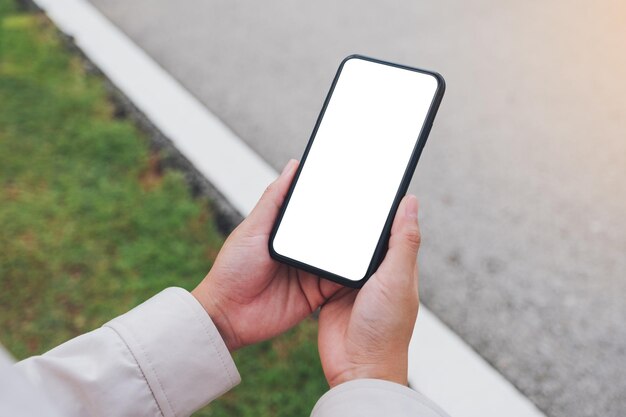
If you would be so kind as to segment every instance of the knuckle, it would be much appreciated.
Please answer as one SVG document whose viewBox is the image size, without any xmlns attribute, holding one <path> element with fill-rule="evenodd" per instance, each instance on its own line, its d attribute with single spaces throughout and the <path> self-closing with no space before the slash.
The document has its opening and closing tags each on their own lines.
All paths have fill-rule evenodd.
<svg viewBox="0 0 626 417">
<path fill-rule="evenodd" d="M 266 187 L 264 192 L 264 196 L 267 197 L 273 194 L 275 189 L 276 189 L 276 185 L 275 182 L 272 182 Z"/>
<path fill-rule="evenodd" d="M 279 208 L 282 204 L 284 198 L 284 194 L 281 190 L 281 188 L 277 182 L 278 181 L 274 181 L 266 187 L 266 188 L 261 199 L 266 203 L 264 204 L 270 204 Z"/>
<path fill-rule="evenodd" d="M 421 243 L 421 235 L 420 230 L 416 227 L 414 228 L 409 228 L 409 229 L 405 231 L 405 238 L 406 242 L 410 245 L 410 247 L 414 249 L 418 249 Z"/>
</svg>

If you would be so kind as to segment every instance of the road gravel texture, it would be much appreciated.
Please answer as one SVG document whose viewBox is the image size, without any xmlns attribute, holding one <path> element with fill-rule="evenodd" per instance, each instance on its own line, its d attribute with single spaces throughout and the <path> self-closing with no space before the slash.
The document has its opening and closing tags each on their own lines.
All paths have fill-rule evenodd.
<svg viewBox="0 0 626 417">
<path fill-rule="evenodd" d="M 96 6 L 278 170 L 291 156 L 300 158 L 339 61 L 348 54 L 359 53 L 442 72 L 447 81 L 447 93 L 410 189 L 420 197 L 423 246 L 420 256 L 422 301 L 551 417 L 626 416 L 626 140 L 626 5 L 619 0 L 498 2 L 325 0 L 312 2 L 207 0 L 170 1 L 166 0 L 92 0 Z"/>
</svg>

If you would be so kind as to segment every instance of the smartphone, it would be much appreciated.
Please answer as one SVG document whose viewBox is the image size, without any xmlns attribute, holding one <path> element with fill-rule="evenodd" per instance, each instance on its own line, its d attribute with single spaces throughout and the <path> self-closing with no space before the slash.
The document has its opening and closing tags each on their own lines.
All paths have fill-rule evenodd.
<svg viewBox="0 0 626 417">
<path fill-rule="evenodd" d="M 303 155 L 298 169 L 270 235 L 269 252 L 274 259 L 350 287 L 360 288 L 376 270 L 386 253 L 392 223 L 399 204 L 407 190 L 445 90 L 445 81 L 438 73 L 396 64 L 358 55 L 351 55 L 341 62 Z"/>
</svg>

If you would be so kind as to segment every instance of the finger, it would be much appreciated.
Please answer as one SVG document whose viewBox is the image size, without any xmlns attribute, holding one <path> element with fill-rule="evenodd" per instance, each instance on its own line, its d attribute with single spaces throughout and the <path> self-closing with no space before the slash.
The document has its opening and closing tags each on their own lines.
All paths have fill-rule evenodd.
<svg viewBox="0 0 626 417">
<path fill-rule="evenodd" d="M 393 223 L 391 233 L 389 244 L 388 251 L 376 275 L 387 280 L 397 281 L 416 280 L 416 268 L 417 256 L 421 240 L 421 236 L 417 218 L 418 210 L 418 202 L 415 196 L 411 195 L 407 195 L 402 200 Z"/>
<path fill-rule="evenodd" d="M 304 294 L 312 311 L 313 311 L 322 305 L 339 291 L 344 288 L 342 285 L 326 280 L 309 273 L 308 273 L 299 270 L 296 276 L 299 281 L 296 285 L 298 290 Z"/>
<path fill-rule="evenodd" d="M 268 186 L 252 211 L 245 220 L 246 227 L 254 234 L 269 234 L 284 200 L 299 163 L 296 159 L 291 159 L 286 165 L 278 178 Z"/>
<path fill-rule="evenodd" d="M 324 279 L 320 279 L 320 291 L 324 299 L 324 300 L 328 300 L 345 287 L 343 285 Z"/>
</svg>

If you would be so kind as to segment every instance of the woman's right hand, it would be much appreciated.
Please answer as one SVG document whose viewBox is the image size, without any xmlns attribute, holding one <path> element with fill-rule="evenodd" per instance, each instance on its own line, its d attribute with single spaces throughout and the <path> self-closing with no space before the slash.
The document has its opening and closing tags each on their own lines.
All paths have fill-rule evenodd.
<svg viewBox="0 0 626 417">
<path fill-rule="evenodd" d="M 417 255 L 420 244 L 420 232 L 417 219 L 418 206 L 417 199 L 409 194 L 401 202 L 392 227 L 388 251 L 379 268 L 360 290 L 344 288 L 331 297 L 322 307 L 319 319 L 319 351 L 323 369 L 328 382 L 331 387 L 353 379 L 368 378 L 381 379 L 407 385 L 408 347 L 417 316 L 419 301 L 418 292 Z"/>
</svg>

